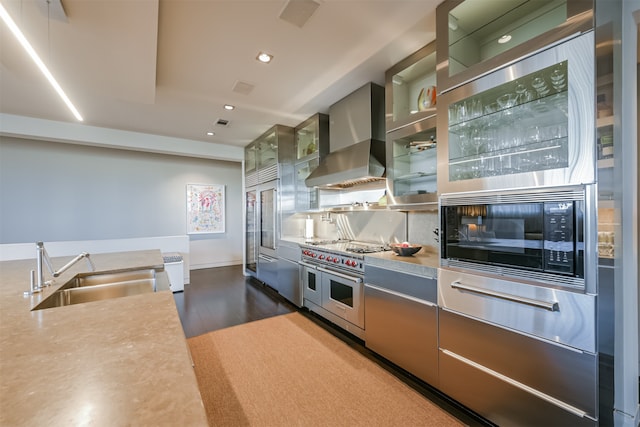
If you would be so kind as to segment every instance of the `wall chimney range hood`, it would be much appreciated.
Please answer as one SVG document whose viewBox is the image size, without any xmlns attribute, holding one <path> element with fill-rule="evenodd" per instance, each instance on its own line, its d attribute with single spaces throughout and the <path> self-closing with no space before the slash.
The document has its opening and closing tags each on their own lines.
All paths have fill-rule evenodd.
<svg viewBox="0 0 640 427">
<path fill-rule="evenodd" d="M 386 161 L 385 152 L 384 87 L 372 83 L 368 83 L 336 103 L 329 108 L 330 133 L 330 153 L 321 159 L 320 165 L 306 178 L 305 183 L 308 187 L 315 187 L 329 189 L 338 189 L 349 188 L 366 183 L 385 182 L 385 167 Z"/>
<path fill-rule="evenodd" d="M 306 178 L 305 183 L 308 187 L 333 188 L 339 189 L 352 187 L 356 185 L 378 181 L 384 181 L 385 171 L 384 161 L 385 141 L 368 139 L 328 154 L 317 168 Z"/>
</svg>

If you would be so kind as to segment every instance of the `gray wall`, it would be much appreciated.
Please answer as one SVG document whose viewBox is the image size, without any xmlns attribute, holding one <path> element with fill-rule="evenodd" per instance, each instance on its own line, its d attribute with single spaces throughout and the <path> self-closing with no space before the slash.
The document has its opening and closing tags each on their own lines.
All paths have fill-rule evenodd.
<svg viewBox="0 0 640 427">
<path fill-rule="evenodd" d="M 181 235 L 186 235 L 186 183 L 226 184 L 226 234 L 191 235 L 191 241 L 213 240 L 232 258 L 242 259 L 242 179 L 240 163 L 201 159 L 24 139 L 0 137 L 0 243 L 24 243 L 39 241 L 53 241 L 96 240 Z"/>
</svg>

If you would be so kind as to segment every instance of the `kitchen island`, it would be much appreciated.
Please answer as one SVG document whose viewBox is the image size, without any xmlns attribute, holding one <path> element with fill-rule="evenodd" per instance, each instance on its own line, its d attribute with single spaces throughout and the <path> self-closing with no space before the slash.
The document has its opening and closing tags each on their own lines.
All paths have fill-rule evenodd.
<svg viewBox="0 0 640 427">
<path fill-rule="evenodd" d="M 84 262 L 77 263 L 41 293 L 25 297 L 22 292 L 29 289 L 30 279 L 29 271 L 36 268 L 36 259 L 0 262 L 0 425 L 63 425 L 67 426 L 82 425 L 106 426 L 123 425 L 208 425 L 185 338 L 165 272 L 158 273 L 156 292 L 33 311 L 30 310 L 77 274 L 88 270 Z M 163 260 L 159 249 L 91 255 L 97 272 L 152 268 L 161 271 L 163 267 Z M 70 258 L 53 259 L 54 266 L 64 265 Z"/>
</svg>

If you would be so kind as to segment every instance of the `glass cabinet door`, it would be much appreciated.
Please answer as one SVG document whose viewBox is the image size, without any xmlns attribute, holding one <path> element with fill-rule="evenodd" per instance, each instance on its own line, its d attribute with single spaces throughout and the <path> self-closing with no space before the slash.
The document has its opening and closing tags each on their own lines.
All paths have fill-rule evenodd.
<svg viewBox="0 0 640 427">
<path fill-rule="evenodd" d="M 296 211 L 298 212 L 318 209 L 318 188 L 310 188 L 305 185 L 305 180 L 313 170 L 319 166 L 319 156 L 306 161 L 295 164 L 295 203 Z"/>
<path fill-rule="evenodd" d="M 385 74 L 385 87 L 386 119 L 387 131 L 391 131 L 415 121 L 436 114 L 436 61 L 435 42 L 432 42 L 390 68 Z"/>
<path fill-rule="evenodd" d="M 245 159 L 245 175 L 255 172 L 257 167 L 256 150 L 256 143 L 252 143 L 245 147 L 244 153 Z"/>
<path fill-rule="evenodd" d="M 298 213 L 302 211 L 314 210 L 318 208 L 318 189 L 306 187 L 305 180 L 313 170 L 318 167 L 320 158 L 328 153 L 329 137 L 329 115 L 318 113 L 303 122 L 296 127 L 294 131 L 295 137 L 295 150 L 296 154 L 295 161 L 295 209 Z"/>
<path fill-rule="evenodd" d="M 436 14 L 437 25 L 438 61 L 438 80 L 441 90 L 447 90 L 465 82 L 471 80 L 565 38 L 593 28 L 593 2 L 582 0 L 546 0 L 526 1 L 522 0 L 500 1 L 474 0 L 447 0 L 438 6 Z"/>
<path fill-rule="evenodd" d="M 257 257 L 258 253 L 257 242 L 257 223 L 256 225 L 257 210 L 256 189 L 246 190 L 245 199 L 246 222 L 245 227 L 246 251 L 245 269 L 254 273 L 257 271 Z"/>
<path fill-rule="evenodd" d="M 277 216 L 276 211 L 276 188 L 266 188 L 260 190 L 260 247 L 265 249 L 272 250 L 276 250 L 276 220 Z"/>
<path fill-rule="evenodd" d="M 449 123 L 449 177 L 451 181 L 568 167 L 568 109 L 567 60 L 557 64 L 498 87 L 452 104 L 448 107 Z"/>
<path fill-rule="evenodd" d="M 257 155 L 257 165 L 258 169 L 264 169 L 270 166 L 275 165 L 278 161 L 278 144 L 276 132 L 274 131 L 260 138 L 257 142 L 258 146 Z"/>
<path fill-rule="evenodd" d="M 544 51 L 441 95 L 437 117 L 439 129 L 448 129 L 439 135 L 438 166 L 438 192 L 442 194 L 461 191 L 534 187 L 594 183 L 596 178 L 596 156 L 594 78 L 594 34 L 590 32 Z"/>
<path fill-rule="evenodd" d="M 391 161 L 388 173 L 388 183 L 393 196 L 393 204 L 403 204 L 433 202 L 437 201 L 437 188 L 436 119 L 432 118 L 387 134 L 387 149 L 392 151 L 387 156 Z"/>
</svg>

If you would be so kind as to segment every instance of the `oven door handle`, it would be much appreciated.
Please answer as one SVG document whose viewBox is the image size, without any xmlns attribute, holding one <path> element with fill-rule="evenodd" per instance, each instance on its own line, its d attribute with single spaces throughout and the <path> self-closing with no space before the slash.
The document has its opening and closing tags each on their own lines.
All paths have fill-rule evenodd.
<svg viewBox="0 0 640 427">
<path fill-rule="evenodd" d="M 458 280 L 451 283 L 452 288 L 477 294 L 494 297 L 510 301 L 528 305 L 548 310 L 549 311 L 559 311 L 559 306 L 557 301 L 543 301 L 527 298 L 505 293 L 495 291 L 491 291 L 481 288 L 462 284 Z"/>
<path fill-rule="evenodd" d="M 324 272 L 328 274 L 331 274 L 336 276 L 353 282 L 357 284 L 362 283 L 363 279 L 358 277 L 350 276 L 346 274 L 341 273 L 318 266 L 317 270 Z"/>
</svg>

